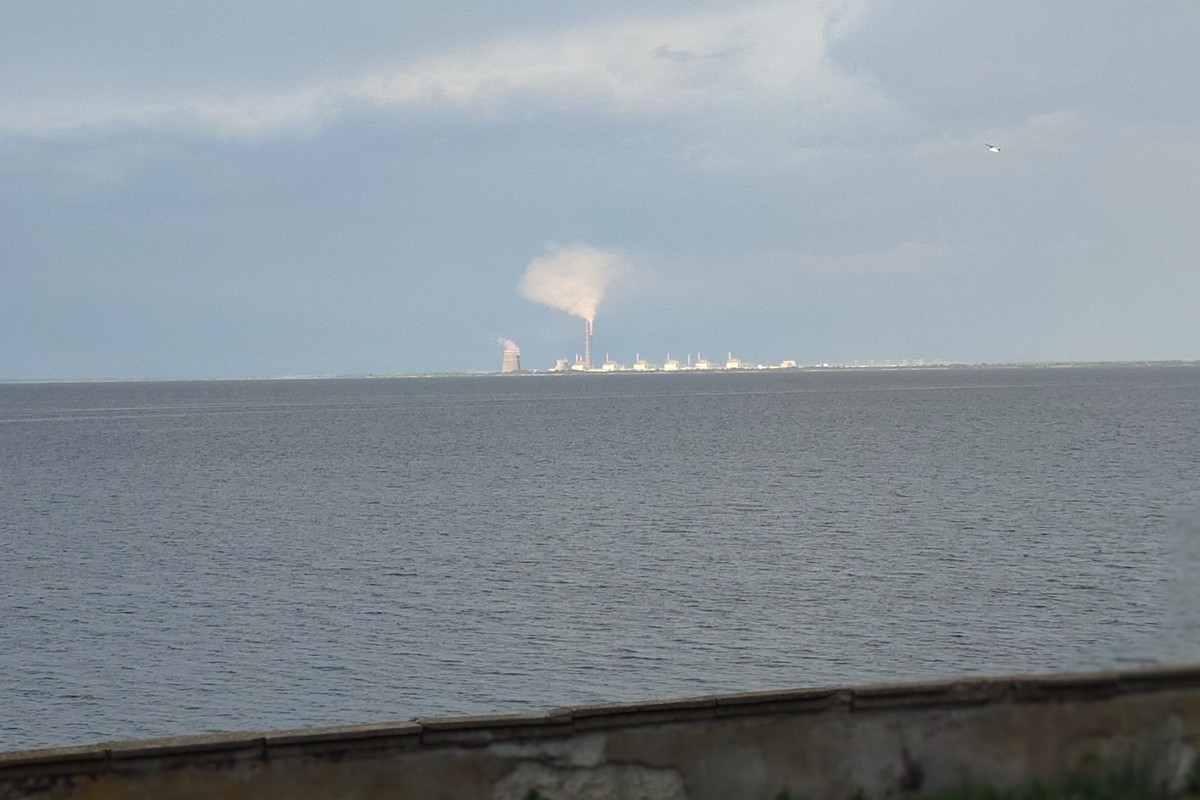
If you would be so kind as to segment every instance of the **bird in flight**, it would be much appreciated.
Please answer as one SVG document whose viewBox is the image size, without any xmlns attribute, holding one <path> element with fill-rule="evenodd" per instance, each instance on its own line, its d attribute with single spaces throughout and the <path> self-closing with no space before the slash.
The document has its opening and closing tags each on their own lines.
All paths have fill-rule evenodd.
<svg viewBox="0 0 1200 800">
<path fill-rule="evenodd" d="M 985 144 L 985 146 L 990 152 L 997 153 L 1001 153 L 1001 148 L 992 144 Z"/>
</svg>

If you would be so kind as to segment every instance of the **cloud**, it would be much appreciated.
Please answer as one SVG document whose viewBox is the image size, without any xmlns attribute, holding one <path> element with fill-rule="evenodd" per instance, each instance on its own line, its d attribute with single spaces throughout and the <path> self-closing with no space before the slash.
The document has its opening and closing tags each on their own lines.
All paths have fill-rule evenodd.
<svg viewBox="0 0 1200 800">
<path fill-rule="evenodd" d="M 620 251 L 597 248 L 581 244 L 565 246 L 549 244 L 544 254 L 529 263 L 520 281 L 519 289 L 526 298 L 592 322 L 599 305 L 612 281 L 628 271 L 630 267 L 628 259 Z"/>
<path fill-rule="evenodd" d="M 674 50 L 666 45 L 662 45 L 652 51 L 652 55 L 658 58 L 663 58 L 681 62 L 688 62 L 698 57 L 689 50 Z"/>
<path fill-rule="evenodd" d="M 410 64 L 378 68 L 353 77 L 290 87 L 273 92 L 215 94 L 204 91 L 167 98 L 87 100 L 63 99 L 0 106 L 0 133 L 46 136 L 79 130 L 120 128 L 193 129 L 218 135 L 250 137 L 319 129 L 358 108 L 400 113 L 446 111 L 483 116 L 536 113 L 662 116 L 783 103 L 788 109 L 810 101 L 829 111 L 831 97 L 842 103 L 874 102 L 876 93 L 867 81 L 839 70 L 826 55 L 830 40 L 843 34 L 862 13 L 863 2 L 803 0 L 789 3 L 769 3 L 734 12 L 613 23 L 543 35 L 501 39 Z"/>
<path fill-rule="evenodd" d="M 224 136 L 254 137 L 288 131 L 309 131 L 331 122 L 344 112 L 346 95 L 335 86 L 310 86 L 280 92 L 230 97 L 202 93 L 186 99 L 145 102 L 128 101 L 40 102 L 21 107 L 0 106 L 0 135 L 14 134 L 38 137 L 50 137 L 58 134 L 115 129 L 138 130 L 192 130 Z"/>
</svg>

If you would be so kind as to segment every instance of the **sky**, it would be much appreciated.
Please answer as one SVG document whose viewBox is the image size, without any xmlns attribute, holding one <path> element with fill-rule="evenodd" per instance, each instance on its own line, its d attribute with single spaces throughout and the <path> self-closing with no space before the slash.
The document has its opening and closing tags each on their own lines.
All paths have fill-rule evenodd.
<svg viewBox="0 0 1200 800">
<path fill-rule="evenodd" d="M 813 0 L 565 3 L 560 0 L 345 0 L 339 3 L 224 0 L 0 0 L 0 380 L 189 378 L 499 370 L 503 337 L 517 342 L 526 368 L 547 368 L 582 351 L 583 319 L 521 291 L 527 268 L 581 252 L 615 265 L 594 301 L 595 354 L 624 362 L 696 354 L 766 363 L 920 359 L 977 363 L 1200 358 L 1200 4 L 1192 0 L 1111 1 Z"/>
</svg>

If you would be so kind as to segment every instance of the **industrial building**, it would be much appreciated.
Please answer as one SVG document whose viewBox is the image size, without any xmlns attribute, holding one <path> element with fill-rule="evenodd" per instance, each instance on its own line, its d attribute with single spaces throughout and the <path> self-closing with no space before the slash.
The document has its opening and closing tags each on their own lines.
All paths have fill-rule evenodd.
<svg viewBox="0 0 1200 800">
<path fill-rule="evenodd" d="M 501 368 L 501 373 L 512 373 L 521 371 L 520 356 L 520 350 L 512 341 L 506 341 L 504 345 Z"/>
</svg>

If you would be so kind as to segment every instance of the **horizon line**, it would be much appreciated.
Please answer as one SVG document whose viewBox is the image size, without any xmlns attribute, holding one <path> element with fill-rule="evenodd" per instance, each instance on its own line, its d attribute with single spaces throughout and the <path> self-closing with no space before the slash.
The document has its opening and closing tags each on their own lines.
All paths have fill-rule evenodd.
<svg viewBox="0 0 1200 800">
<path fill-rule="evenodd" d="M 825 362 L 788 367 L 757 365 L 731 369 L 683 369 L 676 371 L 658 369 L 641 371 L 630 369 L 606 371 L 598 369 L 584 371 L 574 370 L 532 369 L 503 374 L 500 370 L 433 370 L 390 372 L 283 374 L 247 376 L 120 377 L 0 378 L 0 385 L 125 383 L 217 382 L 353 380 L 512 376 L 546 376 L 589 374 L 605 375 L 618 374 L 692 374 L 787 372 L 933 370 L 995 368 L 1045 368 L 1122 366 L 1128 367 L 1179 366 L 1200 366 L 1200 359 L 1124 359 L 1120 360 L 1063 360 L 958 362 L 954 361 L 924 363 L 875 361 Z"/>
</svg>

